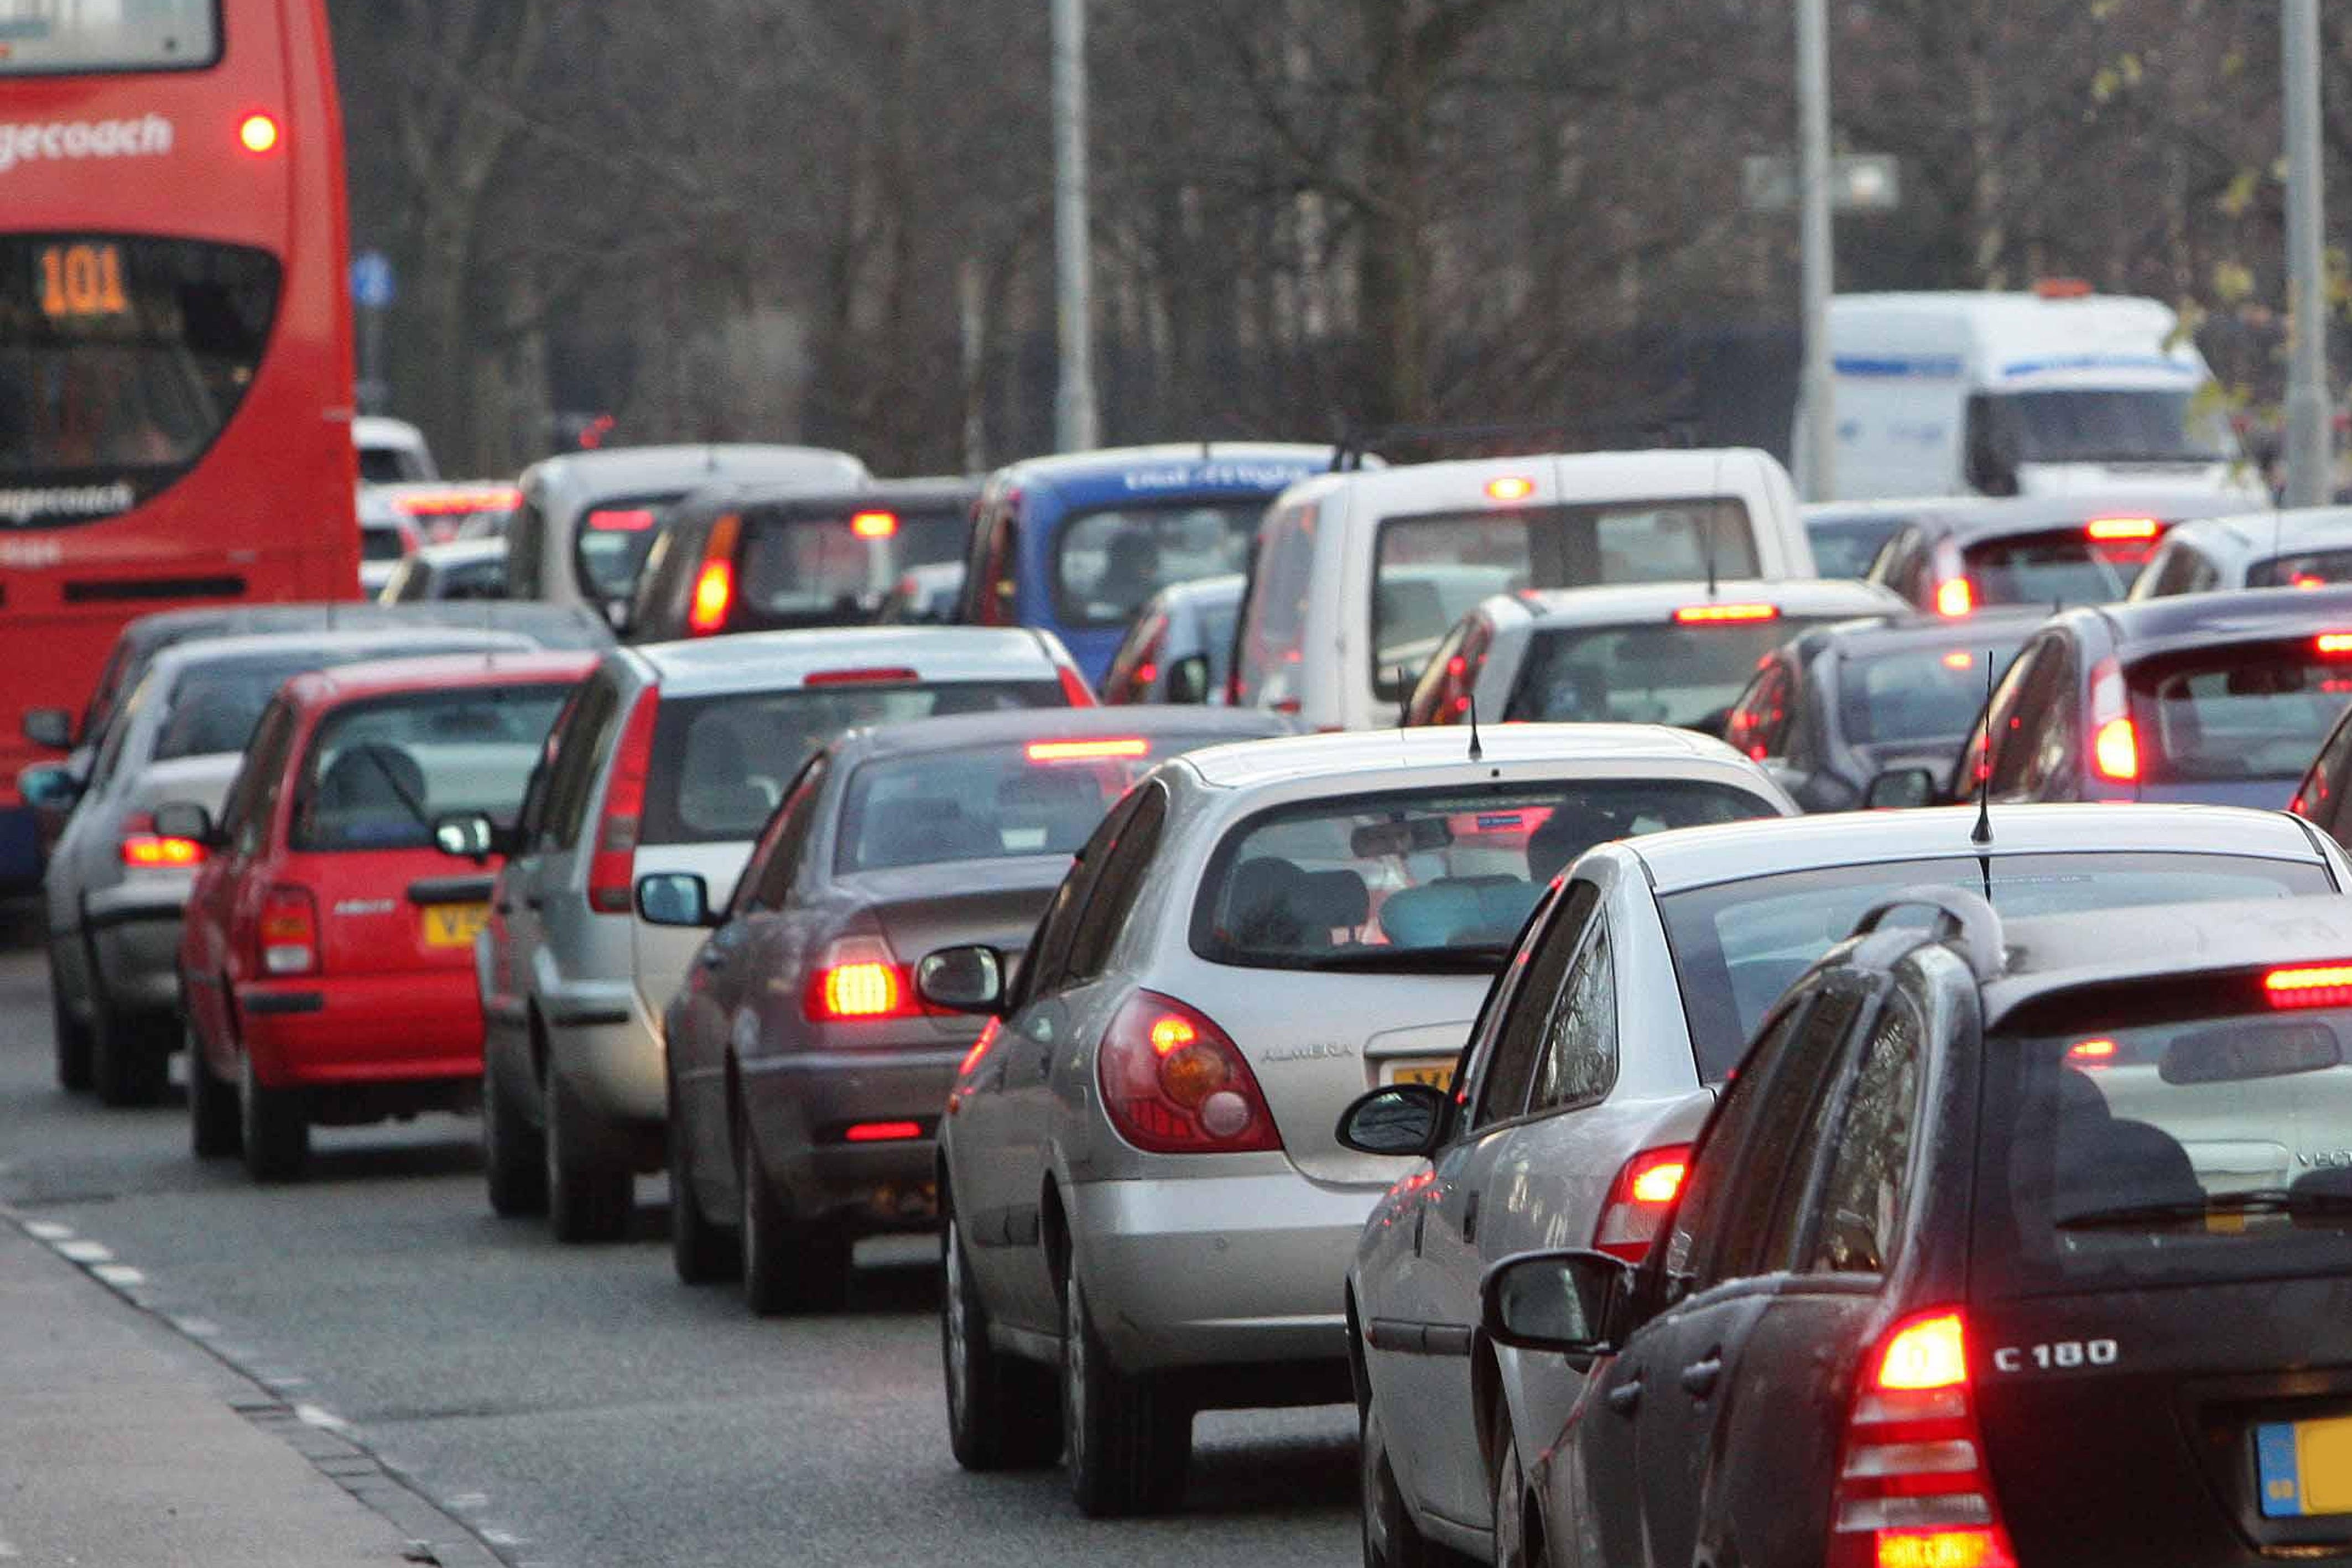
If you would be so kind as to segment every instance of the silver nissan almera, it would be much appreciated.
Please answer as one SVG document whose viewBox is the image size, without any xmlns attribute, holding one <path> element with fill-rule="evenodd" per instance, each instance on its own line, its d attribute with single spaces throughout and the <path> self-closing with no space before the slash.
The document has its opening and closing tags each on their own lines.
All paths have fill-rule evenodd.
<svg viewBox="0 0 2352 1568">
<path fill-rule="evenodd" d="M 1098 1517 L 1164 1509 L 1181 1493 L 1197 1410 L 1338 1402 L 1349 1397 L 1341 1284 L 1367 1213 L 1408 1164 L 1345 1149 L 1335 1137 L 1341 1108 L 1372 1085 L 1446 1081 L 1495 973 L 1547 884 L 1592 843 L 1670 828 L 1794 814 L 1793 805 L 1755 766 L 1716 740 L 1658 727 L 1526 725 L 1473 735 L 1459 729 L 1315 736 L 1212 747 L 1164 763 L 1131 789 L 1083 849 L 1012 979 L 1003 955 L 986 946 L 945 947 L 918 964 L 917 988 L 930 1004 L 991 1015 L 948 1100 L 940 1134 L 944 1273 L 943 1345 L 953 1450 L 971 1469 L 1051 1463 L 1065 1449 L 1079 1508 Z"/>
</svg>

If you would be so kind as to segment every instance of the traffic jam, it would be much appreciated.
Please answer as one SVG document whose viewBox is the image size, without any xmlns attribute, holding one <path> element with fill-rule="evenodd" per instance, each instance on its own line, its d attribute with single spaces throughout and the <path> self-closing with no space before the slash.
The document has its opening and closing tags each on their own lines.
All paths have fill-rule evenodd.
<svg viewBox="0 0 2352 1568">
<path fill-rule="evenodd" d="M 190 1155 L 281 1187 L 384 1123 L 455 1113 L 478 1124 L 481 1205 L 567 1245 L 624 1242 L 644 1176 L 666 1176 L 668 1248 L 680 1285 L 731 1291 L 778 1332 L 857 1309 L 862 1244 L 934 1237 L 942 1456 L 973 1473 L 1059 1467 L 1083 1516 L 1180 1512 L 1203 1412 L 1352 1405 L 1366 1564 L 1767 1563 L 1952 1568 L 2069 1561 L 2231 1563 L 2352 1546 L 2352 514 L 2244 515 L 2221 493 L 2121 512 L 2103 498 L 1956 501 L 1892 520 L 1859 576 L 1816 577 L 1809 516 L 1769 457 L 1633 452 L 1343 467 L 1319 448 L 1106 451 L 1028 461 L 972 486 L 838 480 L 838 457 L 745 448 L 714 485 L 703 453 L 626 451 L 557 458 L 521 476 L 504 549 L 580 564 L 552 593 L 509 571 L 499 601 L 163 612 L 127 623 L 86 712 L 34 714 L 26 730 L 71 753 L 23 780 L 47 810 L 44 900 L 57 1085 L 117 1108 L 184 1101 Z M 2227 587 L 2167 591 L 2244 538 L 2278 546 Z M 939 559 L 964 586 L 936 617 L 901 582 Z"/>
</svg>

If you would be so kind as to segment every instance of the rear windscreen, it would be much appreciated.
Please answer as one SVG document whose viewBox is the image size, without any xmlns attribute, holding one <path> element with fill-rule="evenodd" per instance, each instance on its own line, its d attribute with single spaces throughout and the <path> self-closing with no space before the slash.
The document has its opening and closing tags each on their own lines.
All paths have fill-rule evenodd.
<svg viewBox="0 0 2352 1568">
<path fill-rule="evenodd" d="M 1766 875 L 1673 894 L 1660 899 L 1699 1071 L 1707 1082 L 1721 1081 L 1737 1063 L 1769 1008 L 1824 952 L 1849 935 L 1867 909 L 1900 889 L 1923 883 L 1960 887 L 1987 896 L 2003 918 L 2221 900 L 2293 896 L 2336 892 L 2323 866 L 2217 854 L 2087 852 L 1908 860 Z M 1927 919 L 1932 912 L 1902 910 L 1889 916 L 1890 926 Z"/>
<path fill-rule="evenodd" d="M 0 526 L 63 526 L 118 516 L 184 475 L 221 434 L 257 375 L 278 307 L 281 276 L 278 262 L 259 249 L 106 235 L 0 237 Z"/>
<path fill-rule="evenodd" d="M 1900 515 L 1892 514 L 1855 518 L 1810 518 L 1805 527 L 1820 577 L 1864 580 L 1884 544 L 1911 519 Z"/>
<path fill-rule="evenodd" d="M 814 752 L 847 729 L 933 716 L 1065 706 L 1066 700 L 1057 682 L 952 682 L 932 685 L 856 685 L 664 699 L 658 710 L 639 842 L 652 845 L 744 841 L 755 838 L 789 783 Z"/>
<path fill-rule="evenodd" d="M 173 688 L 151 760 L 242 751 L 269 699 L 285 681 L 299 674 L 361 661 L 470 651 L 479 644 L 424 641 L 322 653 L 298 653 L 207 663 L 184 673 Z"/>
<path fill-rule="evenodd" d="M 1760 796 L 1718 784 L 1659 779 L 1558 781 L 1310 801 L 1269 810 L 1241 824 L 1221 844 L 1197 896 L 1192 935 L 1193 951 L 1213 962 L 1272 968 L 1415 972 L 1498 967 L 1547 884 L 1575 857 L 1599 842 L 1674 828 L 1735 821 L 1776 814 Z"/>
<path fill-rule="evenodd" d="M 2254 562 L 2247 570 L 2246 586 L 2313 588 L 2332 584 L 2352 582 L 2352 549 L 2302 552 Z"/>
<path fill-rule="evenodd" d="M 585 508 L 578 519 L 573 545 L 577 580 L 583 593 L 594 601 L 626 600 L 632 594 L 657 532 L 658 514 L 680 498 L 680 492 L 659 493 L 608 498 Z"/>
<path fill-rule="evenodd" d="M 2124 599 L 2156 545 L 2156 539 L 2095 541 L 2080 528 L 2060 531 L 1986 540 L 1963 549 L 1963 570 L 1972 585 L 1976 605 L 2030 604 L 2091 604 Z"/>
<path fill-rule="evenodd" d="M 1733 498 L 1686 498 L 1393 517 L 1381 521 L 1376 539 L 1371 632 L 1374 691 L 1394 701 L 1410 689 L 1430 654 L 1453 624 L 1486 596 L 1522 589 L 1755 577 L 1759 555 L 1745 505 Z"/>
<path fill-rule="evenodd" d="M 216 0 L 119 0 L 115 3 L 82 4 L 16 4 L 0 14 L 0 77 L 197 68 L 214 64 L 221 49 Z M 130 155 L 117 151 L 126 134 L 134 138 L 141 120 L 79 123 L 78 139 L 16 155 L 83 158 Z M 15 127 L 0 125 L 0 148 L 5 148 Z M 163 131 L 164 151 L 169 149 L 170 126 Z"/>
<path fill-rule="evenodd" d="M 403 535 L 396 528 L 383 526 L 362 527 L 361 537 L 362 560 L 378 562 L 401 559 L 406 554 Z"/>
<path fill-rule="evenodd" d="M 827 517 L 765 517 L 749 516 L 738 556 L 739 591 L 730 629 L 742 631 L 856 623 L 869 620 L 896 575 L 892 549 L 896 534 L 860 535 L 848 516 Z"/>
<path fill-rule="evenodd" d="M 434 818 L 449 813 L 485 813 L 502 824 L 511 823 L 554 717 L 573 687 L 569 684 L 532 684 L 497 688 L 464 688 L 353 702 L 336 708 L 319 723 L 301 767 L 289 835 L 289 848 L 314 852 L 430 848 Z"/>
<path fill-rule="evenodd" d="M 1641 624 L 1538 631 L 1533 635 L 1506 717 L 1518 721 L 1618 721 L 1702 727 L 1720 722 L 1765 655 L 1822 620 L 1779 619 L 1684 625 L 1664 621 Z"/>
<path fill-rule="evenodd" d="M 2246 1009 L 2250 988 L 2215 983 L 2188 1009 L 2095 1003 L 2071 1009 L 2061 1029 L 2044 1008 L 2031 1031 L 1988 1040 L 1973 1275 L 2001 1295 L 2186 1281 L 2352 1273 L 2352 1009 Z"/>
<path fill-rule="evenodd" d="M 1188 737 L 1161 734 L 1148 737 L 1017 741 L 866 762 L 853 774 L 844 798 L 835 866 L 837 874 L 1006 856 L 1070 854 L 1080 849 L 1108 810 L 1135 780 L 1165 758 L 1202 746 L 1234 739 L 1233 735 Z"/>
<path fill-rule="evenodd" d="M 1996 681 L 2021 645 L 2023 636 L 1964 635 L 1945 645 L 1846 656 L 1838 666 L 1839 720 L 1845 741 L 1853 745 L 1956 743 L 1964 737 L 1986 701 L 1989 677 Z"/>
<path fill-rule="evenodd" d="M 2315 640 L 2294 643 L 2215 648 L 2142 663 L 2127 672 L 2142 779 L 2148 783 L 2188 783 L 2300 778 L 2352 696 L 2352 655 L 2332 656 L 2317 653 Z"/>
</svg>

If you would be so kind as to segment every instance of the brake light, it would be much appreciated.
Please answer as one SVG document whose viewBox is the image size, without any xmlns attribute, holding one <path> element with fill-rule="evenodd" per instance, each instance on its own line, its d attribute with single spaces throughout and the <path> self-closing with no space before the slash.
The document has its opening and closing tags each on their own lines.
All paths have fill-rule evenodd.
<svg viewBox="0 0 2352 1568">
<path fill-rule="evenodd" d="M 856 685 L 912 683 L 919 679 L 919 671 L 905 667 L 866 667 L 839 669 L 814 672 L 803 676 L 802 684 L 805 687 L 823 687 Z"/>
<path fill-rule="evenodd" d="M 631 910 L 635 850 L 637 846 L 646 782 L 652 758 L 654 733 L 659 707 L 659 693 L 650 687 L 640 695 L 619 738 L 614 754 L 590 867 L 588 898 L 592 911 L 625 915 Z"/>
<path fill-rule="evenodd" d="M 699 636 L 712 635 L 722 629 L 731 610 L 735 591 L 734 556 L 740 529 L 740 517 L 731 513 L 717 519 L 707 540 L 702 562 L 695 582 L 688 620 L 689 634 Z"/>
<path fill-rule="evenodd" d="M 1139 989 L 1114 1017 L 1097 1055 L 1104 1109 L 1121 1137 L 1145 1152 L 1181 1154 L 1280 1150 L 1281 1138 L 1251 1068 L 1230 1037 L 1199 1011 L 1163 995 Z"/>
<path fill-rule="evenodd" d="M 843 1134 L 845 1141 L 855 1144 L 919 1140 L 923 1134 L 920 1124 L 914 1121 L 892 1121 L 852 1124 L 848 1126 Z"/>
<path fill-rule="evenodd" d="M 2119 1048 L 2114 1040 L 2103 1038 L 2084 1040 L 2073 1045 L 2069 1050 L 2067 1055 L 2070 1061 L 2095 1068 L 2106 1065 L 2116 1056 Z"/>
<path fill-rule="evenodd" d="M 1687 1175 L 1691 1145 L 1675 1145 L 1642 1151 L 1626 1162 L 1616 1176 L 1595 1229 L 1594 1249 L 1632 1262 L 1640 1263 L 1646 1256 L 1679 1196 Z"/>
<path fill-rule="evenodd" d="M 511 486 L 411 494 L 396 497 L 393 503 L 396 510 L 412 517 L 447 517 L 490 511 L 511 511 L 520 505 L 520 490 Z M 590 528 L 598 527 L 597 517 L 614 515 L 591 513 Z M 646 519 L 644 526 L 650 527 L 651 513 L 639 514 Z"/>
<path fill-rule="evenodd" d="M 850 528 L 854 537 L 872 540 L 887 539 L 894 537 L 898 530 L 900 519 L 893 513 L 879 511 L 856 513 L 850 520 Z"/>
<path fill-rule="evenodd" d="M 1936 595 L 1936 608 L 1938 613 L 1948 618 L 1963 618 L 1971 614 L 1974 609 L 1973 588 L 1966 578 L 1946 580 L 1938 586 Z"/>
<path fill-rule="evenodd" d="M 278 146 L 282 139 L 282 132 L 278 121 L 268 113 L 256 112 L 248 115 L 240 122 L 238 132 L 239 142 L 247 151 L 257 155 L 268 153 Z"/>
<path fill-rule="evenodd" d="M 1680 624 L 1712 624 L 1769 622 L 1779 618 L 1780 612 L 1777 606 L 1764 603 L 1730 603 L 1688 606 L 1677 609 L 1674 613 L 1674 620 Z"/>
<path fill-rule="evenodd" d="M 2015 1555 L 1997 1510 L 1970 1396 L 1963 1319 L 1946 1309 L 1915 1316 L 1894 1327 L 1872 1356 L 1850 1412 L 1834 1500 L 1828 1560 L 1832 1568 L 2015 1568 Z"/>
<path fill-rule="evenodd" d="M 1150 755 L 1150 742 L 1143 737 L 1125 737 L 1113 739 L 1030 742 L 1024 747 L 1026 758 L 1031 763 L 1047 763 L 1118 758 L 1139 758 Z"/>
<path fill-rule="evenodd" d="M 1962 650 L 1948 653 L 1944 655 L 1941 662 L 1946 668 L 1957 671 L 1967 671 L 1973 667 L 1975 661 L 1973 653 L 1968 651 Z"/>
<path fill-rule="evenodd" d="M 2047 300 L 2072 299 L 2088 298 L 2093 294 L 2092 285 L 2085 279 L 2068 277 L 2053 277 L 2036 280 L 2032 289 L 2038 298 Z"/>
<path fill-rule="evenodd" d="M 1099 706 L 1097 696 L 1080 672 L 1073 665 L 1063 664 L 1056 666 L 1058 679 L 1067 706 L 1073 707 L 1091 707 Z"/>
<path fill-rule="evenodd" d="M 2321 655 L 2335 656 L 2352 655 L 2352 632 L 2328 632 L 2319 634 L 2315 640 L 2315 649 Z"/>
<path fill-rule="evenodd" d="M 316 902 L 307 889 L 278 884 L 266 891 L 258 923 L 261 967 L 268 976 L 281 977 L 315 973 L 320 966 Z"/>
<path fill-rule="evenodd" d="M 2142 774 L 2136 725 L 2129 716 L 2124 682 L 2115 659 L 2104 660 L 2094 671 L 2091 695 L 2092 722 L 2094 726 L 2093 765 L 2099 778 L 2116 782 L 2137 782 Z"/>
<path fill-rule="evenodd" d="M 841 938 L 828 946 L 806 984 L 803 1010 L 812 1021 L 874 1021 L 919 1016 L 924 1011 L 916 998 L 910 970 L 898 963 L 886 942 L 875 936 Z"/>
<path fill-rule="evenodd" d="M 2160 524 L 2153 517 L 2118 517 L 2094 518 L 2086 526 L 2087 538 L 2095 541 L 2149 540 L 2155 538 L 2160 531 Z"/>
<path fill-rule="evenodd" d="M 655 513 L 649 508 L 595 509 L 588 514 L 585 523 L 591 531 L 608 532 L 635 532 L 650 530 L 655 525 Z"/>
<path fill-rule="evenodd" d="M 2284 1009 L 2339 1007 L 2352 1004 L 2352 964 L 2285 968 L 2270 971 L 2263 977 L 2263 989 L 2272 1007 Z"/>
<path fill-rule="evenodd" d="M 2305 573 L 2294 576 L 2291 585 L 2294 589 L 2307 591 L 2319 589 L 2327 586 L 2326 580 L 2319 576 Z"/>
<path fill-rule="evenodd" d="M 975 1042 L 961 1061 L 958 1071 L 959 1078 L 968 1077 L 997 1039 L 1001 1027 L 1001 1019 L 991 1016 L 985 1022 Z"/>
<path fill-rule="evenodd" d="M 155 833 L 152 814 L 141 813 L 124 818 L 119 852 L 122 864 L 131 869 L 184 869 L 203 863 L 206 857 L 205 848 L 199 841 Z"/>
<path fill-rule="evenodd" d="M 1536 486 L 1532 478 L 1519 476 L 1506 476 L 1490 480 L 1484 488 L 1488 498 L 1498 503 L 1510 504 L 1524 501 L 1531 497 Z"/>
</svg>

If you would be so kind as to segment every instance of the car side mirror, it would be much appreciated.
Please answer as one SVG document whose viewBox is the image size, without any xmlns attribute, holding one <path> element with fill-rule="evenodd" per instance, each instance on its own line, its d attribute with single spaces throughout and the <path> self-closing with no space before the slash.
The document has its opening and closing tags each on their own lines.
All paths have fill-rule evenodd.
<svg viewBox="0 0 2352 1568">
<path fill-rule="evenodd" d="M 73 744 L 73 717 L 67 709 L 47 707 L 26 710 L 22 716 L 21 728 L 26 739 L 46 750 L 70 751 Z"/>
<path fill-rule="evenodd" d="M 1399 1083 L 1374 1090 L 1356 1099 L 1343 1113 L 1336 1133 L 1337 1142 L 1356 1152 L 1381 1156 L 1432 1156 L 1450 1134 L 1454 1103 L 1449 1092 L 1430 1084 Z"/>
<path fill-rule="evenodd" d="M 1171 665 L 1167 676 L 1167 702 L 1179 705 L 1203 705 L 1208 702 L 1211 685 L 1210 667 L 1206 655 L 1196 653 L 1177 661 Z"/>
<path fill-rule="evenodd" d="M 207 808 L 198 803 L 176 801 L 158 805 L 152 813 L 153 831 L 160 838 L 185 840 L 209 848 L 215 845 L 217 840 L 215 823 Z"/>
<path fill-rule="evenodd" d="M 500 836 L 495 824 L 486 813 L 457 813 L 436 818 L 433 824 L 433 838 L 436 848 L 446 855 L 483 862 L 501 849 Z"/>
<path fill-rule="evenodd" d="M 605 601 L 604 608 L 605 621 L 616 635 L 625 634 L 628 631 L 632 618 L 630 601 L 625 599 L 615 598 Z"/>
<path fill-rule="evenodd" d="M 38 765 L 22 769 L 17 776 L 18 789 L 26 804 L 37 810 L 58 811 L 69 810 L 79 800 L 85 786 L 68 763 Z"/>
<path fill-rule="evenodd" d="M 1633 1298 L 1638 1266 L 1606 1253 L 1583 1249 L 1524 1254 L 1500 1261 L 1486 1272 L 1481 1285 L 1482 1322 L 1487 1335 L 1496 1343 L 1517 1349 L 1579 1355 L 1612 1354 L 1631 1327 L 1629 1306 Z"/>
<path fill-rule="evenodd" d="M 1934 805 L 1937 796 L 1937 779 L 1933 770 L 1923 766 L 1886 770 L 1872 779 L 1865 793 L 1864 805 L 1870 810 L 1913 809 Z"/>
<path fill-rule="evenodd" d="M 953 1012 L 1001 1016 L 1007 993 L 1006 967 L 1003 956 L 993 947 L 974 945 L 945 948 L 925 956 L 916 967 L 915 988 L 921 1000 Z"/>
<path fill-rule="evenodd" d="M 637 915 L 649 925 L 671 927 L 709 927 L 716 924 L 706 880 L 698 874 L 677 873 L 649 874 L 638 880 L 634 892 Z"/>
</svg>

